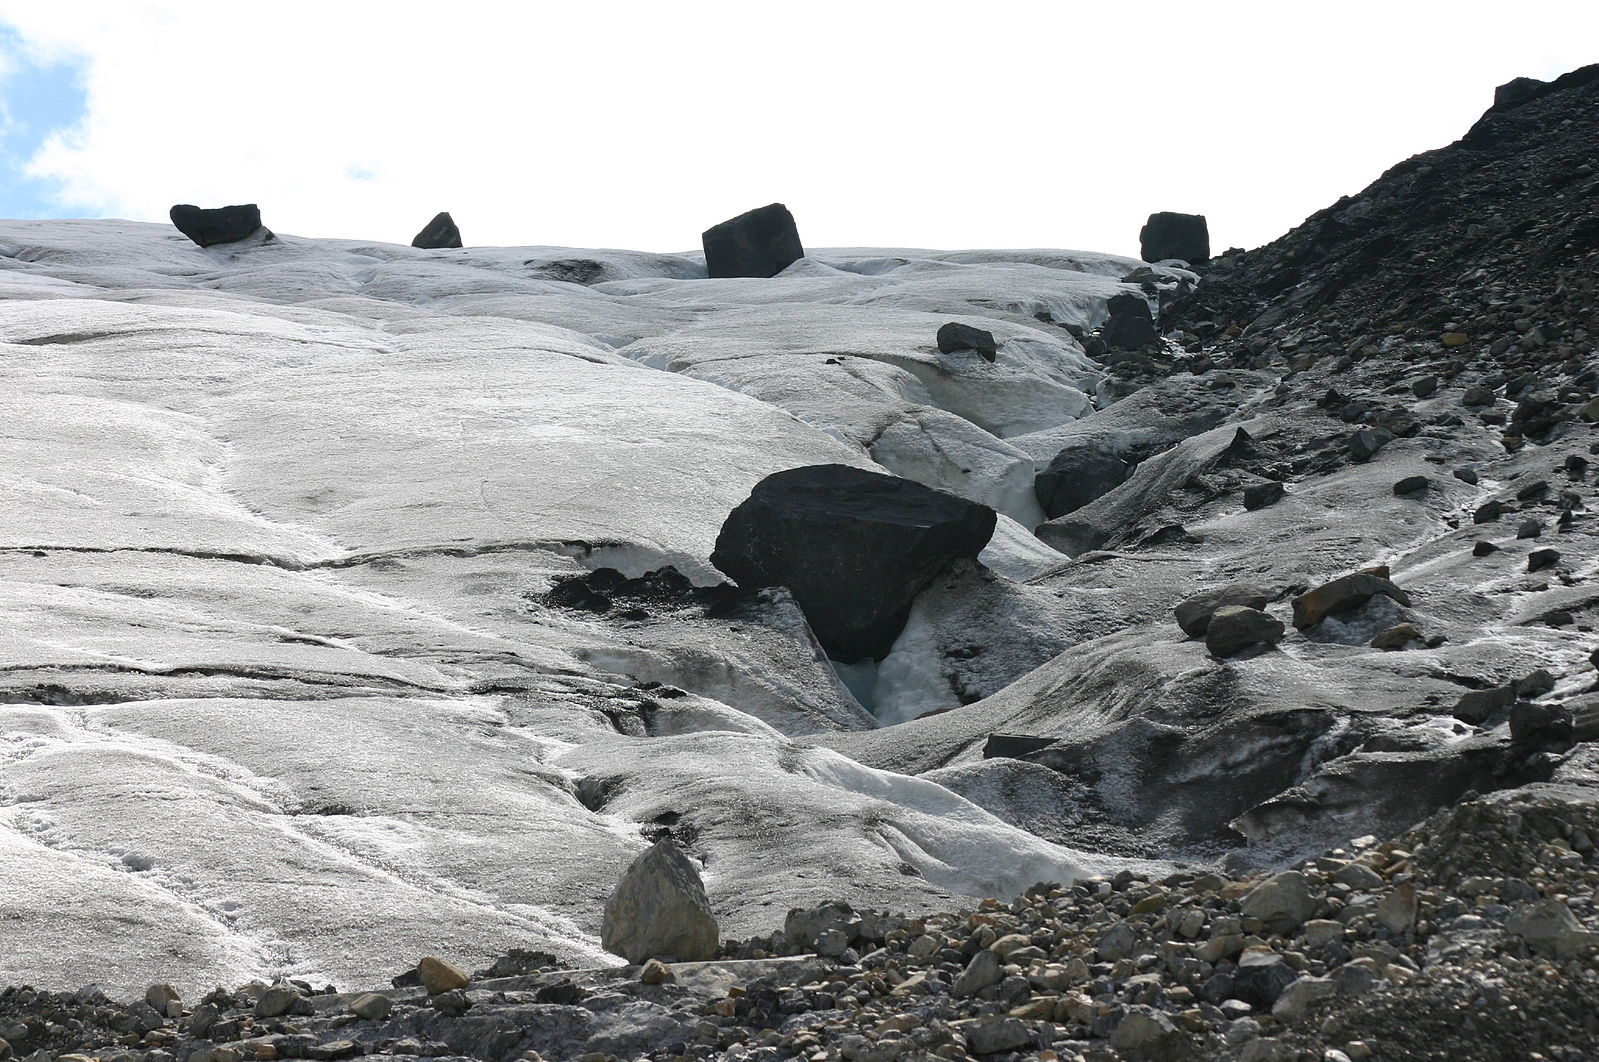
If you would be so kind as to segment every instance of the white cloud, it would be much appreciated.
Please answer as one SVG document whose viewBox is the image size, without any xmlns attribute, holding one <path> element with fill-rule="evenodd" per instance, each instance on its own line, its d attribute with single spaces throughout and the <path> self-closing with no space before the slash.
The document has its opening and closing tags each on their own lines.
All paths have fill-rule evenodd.
<svg viewBox="0 0 1599 1062">
<path fill-rule="evenodd" d="M 422 4 L 337 2 L 259 4 L 0 1 L 0 16 L 45 54 L 82 56 L 90 97 L 84 124 L 45 146 L 32 171 L 63 182 L 63 208 L 158 221 L 172 202 L 260 202 L 267 224 L 284 233 L 406 241 L 436 210 L 451 209 L 470 242 L 693 248 L 703 226 L 772 199 L 790 204 L 810 245 L 1063 246 L 1135 252 L 1138 224 L 1156 208 L 1208 213 L 1217 245 L 1262 243 L 1409 154 L 1454 140 L 1488 104 L 1493 86 L 1520 74 L 1549 76 L 1595 59 L 1599 6 L 1586 2 L 1491 4 L 1023 3 L 950 4 L 815 0 L 787 8 L 755 3 Z"/>
</svg>

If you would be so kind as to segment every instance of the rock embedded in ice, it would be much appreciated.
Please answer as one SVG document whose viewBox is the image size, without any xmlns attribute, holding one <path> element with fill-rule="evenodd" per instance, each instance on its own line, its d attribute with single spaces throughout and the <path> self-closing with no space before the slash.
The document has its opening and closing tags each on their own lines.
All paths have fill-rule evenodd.
<svg viewBox="0 0 1599 1062">
<path fill-rule="evenodd" d="M 1059 451 L 1050 462 L 1046 470 L 1036 476 L 1034 486 L 1039 503 L 1048 518 L 1054 519 L 1075 511 L 1107 493 L 1126 479 L 1133 467 L 1113 454 L 1107 453 L 1090 444 L 1074 444 Z"/>
<path fill-rule="evenodd" d="M 950 322 L 941 326 L 937 332 L 936 341 L 940 353 L 947 354 L 962 350 L 974 350 L 991 362 L 995 360 L 998 347 L 992 332 L 956 322 Z"/>
<path fill-rule="evenodd" d="M 775 203 L 750 211 L 711 227 L 701 235 L 708 274 L 712 279 L 738 277 L 771 278 L 805 255 L 793 216 L 783 203 Z"/>
<path fill-rule="evenodd" d="M 1148 263 L 1175 259 L 1191 263 L 1205 262 L 1210 258 L 1208 224 L 1205 216 L 1170 212 L 1158 212 L 1150 215 L 1140 232 L 1141 257 Z"/>
<path fill-rule="evenodd" d="M 1210 619 L 1206 634 L 1206 648 L 1214 655 L 1220 657 L 1232 656 L 1256 644 L 1274 645 L 1285 633 L 1285 625 L 1279 620 L 1257 609 L 1239 605 L 1225 605 L 1216 610 Z"/>
<path fill-rule="evenodd" d="M 1277 480 L 1267 480 L 1246 487 L 1243 494 L 1243 501 L 1246 511 L 1255 511 L 1269 506 L 1285 497 L 1285 486 Z"/>
<path fill-rule="evenodd" d="M 440 212 L 413 238 L 411 245 L 416 248 L 425 249 L 446 249 L 461 248 L 463 244 L 460 232 L 449 212 Z"/>
<path fill-rule="evenodd" d="M 654 958 L 670 961 L 705 961 L 715 958 L 719 934 L 699 872 L 671 836 L 664 836 L 628 866 L 605 905 L 601 934 L 603 947 L 637 965 Z"/>
<path fill-rule="evenodd" d="M 1268 593 L 1259 587 L 1238 583 L 1202 592 L 1181 602 L 1173 610 L 1179 626 L 1188 637 L 1197 637 L 1206 633 L 1212 616 L 1223 606 L 1236 605 L 1258 610 L 1264 609 L 1269 599 Z"/>
<path fill-rule="evenodd" d="M 992 509 L 901 478 L 840 465 L 812 465 L 768 475 L 725 520 L 711 562 L 746 589 L 785 585 L 793 594 L 827 654 L 845 663 L 885 656 L 904 627 L 914 598 L 956 560 L 976 558 L 994 532 L 997 517 Z"/>
<path fill-rule="evenodd" d="M 1295 627 L 1302 630 L 1316 625 L 1328 616 L 1352 610 L 1359 607 L 1375 596 L 1386 596 L 1405 606 L 1411 605 L 1408 594 L 1386 578 L 1367 572 L 1358 572 L 1328 582 L 1293 600 L 1293 622 Z"/>
<path fill-rule="evenodd" d="M 260 211 L 256 204 L 235 205 L 216 208 L 202 208 L 189 204 L 177 204 L 170 209 L 169 215 L 173 225 L 199 246 L 205 247 L 242 240 L 262 228 Z"/>
</svg>

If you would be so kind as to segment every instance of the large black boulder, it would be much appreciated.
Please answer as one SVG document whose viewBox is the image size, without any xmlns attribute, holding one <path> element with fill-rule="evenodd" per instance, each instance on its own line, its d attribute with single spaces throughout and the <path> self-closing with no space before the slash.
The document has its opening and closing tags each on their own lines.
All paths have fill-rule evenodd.
<svg viewBox="0 0 1599 1062">
<path fill-rule="evenodd" d="M 1063 449 L 1053 458 L 1047 469 L 1035 476 L 1035 494 L 1047 518 L 1054 519 L 1075 511 L 1108 492 L 1126 479 L 1132 466 L 1112 454 L 1106 454 L 1089 445 L 1077 444 Z"/>
<path fill-rule="evenodd" d="M 1176 259 L 1192 263 L 1206 262 L 1210 257 L 1208 226 L 1205 216 L 1168 212 L 1158 212 L 1150 215 L 1140 232 L 1141 256 L 1146 262 L 1157 262 L 1170 259 Z"/>
<path fill-rule="evenodd" d="M 427 249 L 446 249 L 461 248 L 463 244 L 460 232 L 449 212 L 439 212 L 414 238 L 411 245 L 416 248 Z"/>
<path fill-rule="evenodd" d="M 774 203 L 745 213 L 704 231 L 702 239 L 708 273 L 711 278 L 747 277 L 766 278 L 774 276 L 805 255 L 793 216 L 782 203 Z"/>
<path fill-rule="evenodd" d="M 904 627 L 913 599 L 955 560 L 977 557 L 997 526 L 994 510 L 899 477 L 834 464 L 802 467 L 776 473 L 761 481 L 725 521 L 710 560 L 744 589 L 783 586 L 791 591 L 827 654 L 845 663 L 885 656 Z"/>
<path fill-rule="evenodd" d="M 169 217 L 175 227 L 199 246 L 205 247 L 242 240 L 263 227 L 258 206 L 254 204 L 234 205 L 216 208 L 202 208 L 189 204 L 178 204 L 170 208 Z"/>
<path fill-rule="evenodd" d="M 1114 349 L 1127 350 L 1136 350 L 1156 341 L 1159 337 L 1148 302 L 1143 296 L 1131 293 L 1121 293 L 1110 298 L 1107 304 L 1109 316 L 1101 330 L 1101 338 Z"/>
</svg>

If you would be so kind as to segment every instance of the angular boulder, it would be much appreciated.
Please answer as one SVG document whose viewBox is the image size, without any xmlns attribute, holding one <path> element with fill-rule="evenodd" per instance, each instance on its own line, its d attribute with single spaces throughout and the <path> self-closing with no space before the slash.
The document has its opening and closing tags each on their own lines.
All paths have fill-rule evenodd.
<svg viewBox="0 0 1599 1062">
<path fill-rule="evenodd" d="M 1133 466 L 1115 456 L 1086 445 L 1074 445 L 1061 450 L 1051 461 L 1047 469 L 1035 477 L 1034 490 L 1041 507 L 1048 518 L 1054 519 L 1077 510 L 1113 489 L 1128 478 Z"/>
<path fill-rule="evenodd" d="M 1263 610 L 1268 602 L 1269 596 L 1263 589 L 1247 584 L 1231 584 L 1220 588 L 1205 591 L 1187 599 L 1174 607 L 1174 614 L 1180 628 L 1188 637 L 1197 637 L 1205 634 L 1213 616 L 1218 610 L 1226 606 L 1241 606 L 1255 610 Z"/>
<path fill-rule="evenodd" d="M 1410 606 L 1410 598 L 1404 591 L 1386 578 L 1367 572 L 1358 572 L 1326 583 L 1293 600 L 1293 625 L 1301 630 L 1314 626 L 1328 616 L 1352 610 L 1359 607 L 1376 595 L 1388 596 L 1401 605 Z"/>
<path fill-rule="evenodd" d="M 1232 656 L 1258 644 L 1274 645 L 1281 640 L 1286 628 L 1281 621 L 1260 610 L 1240 605 L 1227 605 L 1217 609 L 1209 621 L 1206 637 L 1206 646 L 1209 652 L 1218 657 Z"/>
<path fill-rule="evenodd" d="M 1146 263 L 1174 259 L 1195 263 L 1207 261 L 1210 257 L 1208 224 L 1205 216 L 1170 212 L 1158 212 L 1150 215 L 1140 232 L 1141 256 Z"/>
<path fill-rule="evenodd" d="M 1107 304 L 1109 315 L 1099 335 L 1111 348 L 1121 350 L 1136 350 L 1154 342 L 1159 338 L 1147 299 L 1139 295 L 1125 292 L 1111 297 Z"/>
<path fill-rule="evenodd" d="M 461 248 L 463 244 L 460 232 L 449 212 L 440 212 L 412 239 L 411 246 L 422 249 L 446 249 Z"/>
<path fill-rule="evenodd" d="M 712 278 L 752 277 L 767 278 L 774 276 L 805 255 L 793 216 L 782 203 L 774 203 L 749 211 L 704 231 L 702 241 L 708 274 Z"/>
<path fill-rule="evenodd" d="M 977 558 L 997 526 L 994 510 L 905 479 L 841 465 L 817 465 L 778 472 L 761 481 L 725 521 L 710 560 L 743 588 L 788 587 L 826 652 L 843 663 L 885 656 L 904 627 L 913 599 L 956 560 Z"/>
<path fill-rule="evenodd" d="M 664 961 L 706 961 L 715 957 L 720 936 L 698 871 L 671 836 L 664 836 L 628 866 L 605 905 L 601 930 L 601 946 L 637 965 L 655 957 Z"/>
<path fill-rule="evenodd" d="M 966 349 L 974 350 L 991 362 L 995 360 L 998 348 L 992 332 L 957 322 L 949 322 L 939 328 L 936 338 L 938 349 L 943 355 Z"/>
<path fill-rule="evenodd" d="M 263 228 L 259 208 L 254 204 L 234 205 L 216 208 L 202 208 L 189 204 L 178 204 L 170 208 L 169 217 L 175 227 L 199 246 L 205 247 L 242 240 Z"/>
</svg>

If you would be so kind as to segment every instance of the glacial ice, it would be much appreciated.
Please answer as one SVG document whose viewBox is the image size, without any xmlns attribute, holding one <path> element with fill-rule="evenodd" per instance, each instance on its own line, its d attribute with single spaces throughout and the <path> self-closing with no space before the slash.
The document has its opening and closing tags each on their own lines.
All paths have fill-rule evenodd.
<svg viewBox="0 0 1599 1062">
<path fill-rule="evenodd" d="M 1006 583 L 1054 570 L 1065 559 L 1033 537 L 1032 454 L 1009 439 L 1061 428 L 1090 410 L 1100 371 L 1058 323 L 1090 324 L 1133 261 L 1075 252 L 818 251 L 776 279 L 707 281 L 699 256 L 547 247 L 436 249 L 286 236 L 200 250 L 169 227 L 112 221 L 0 223 L 0 348 L 4 522 L 0 530 L 0 906 L 0 980 L 70 988 L 96 977 L 114 994 L 170 979 L 184 992 L 281 973 L 344 985 L 376 982 L 435 952 L 471 968 L 516 945 L 607 963 L 596 936 L 602 898 L 664 810 L 676 811 L 728 936 L 771 931 L 789 907 L 832 899 L 912 911 L 1118 865 L 1027 834 L 938 783 L 867 767 L 801 742 L 876 725 L 821 656 L 791 603 L 769 596 L 728 621 L 661 601 L 594 614 L 551 606 L 544 597 L 556 580 L 606 566 L 634 575 L 671 563 L 702 587 L 716 581 L 707 559 L 724 516 L 768 473 L 814 462 L 886 468 L 997 507 L 1002 526 L 983 558 Z M 989 328 L 1003 344 L 997 362 L 936 352 L 936 328 L 950 319 Z"/>
</svg>

